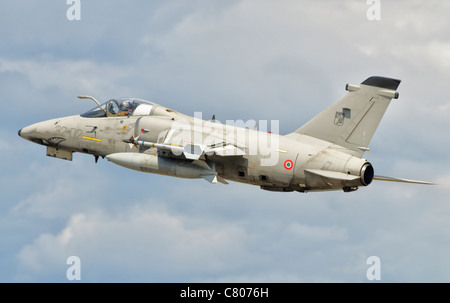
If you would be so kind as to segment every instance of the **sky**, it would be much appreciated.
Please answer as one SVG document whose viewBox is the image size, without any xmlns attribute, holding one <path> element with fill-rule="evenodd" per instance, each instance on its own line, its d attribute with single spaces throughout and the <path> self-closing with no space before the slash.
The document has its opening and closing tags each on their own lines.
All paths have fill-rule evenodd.
<svg viewBox="0 0 450 303">
<path fill-rule="evenodd" d="M 378 20 L 369 20 L 368 12 L 374 5 L 364 0 L 323 1 L 299 0 L 272 1 L 266 0 L 189 0 L 154 1 L 80 0 L 79 20 L 69 20 L 67 13 L 73 2 L 46 0 L 38 1 L 6 0 L 0 2 L 0 101 L 5 111 L 0 123 L 0 189 L 0 282 L 67 282 L 68 257 L 79 257 L 82 282 L 368 282 L 368 257 L 375 256 L 380 259 L 381 282 L 450 282 L 450 175 L 449 171 L 450 87 L 450 3 L 443 1 L 379 1 Z M 30 124 L 54 118 L 82 113 L 93 107 L 92 101 L 76 99 L 77 94 L 91 95 L 100 100 L 131 96 L 149 100 L 189 115 L 201 111 L 205 120 L 214 114 L 218 120 L 278 120 L 281 134 L 292 132 L 345 94 L 345 83 L 358 84 L 372 75 L 401 79 L 399 98 L 392 101 L 364 156 L 373 164 L 376 174 L 436 182 L 434 186 L 376 182 L 355 192 L 281 193 L 263 191 L 258 187 L 231 182 L 227 185 L 148 174 L 129 170 L 101 159 L 96 165 L 91 155 L 75 154 L 72 162 L 45 156 L 45 147 L 24 140 L 17 135 L 18 130 Z"/>
</svg>

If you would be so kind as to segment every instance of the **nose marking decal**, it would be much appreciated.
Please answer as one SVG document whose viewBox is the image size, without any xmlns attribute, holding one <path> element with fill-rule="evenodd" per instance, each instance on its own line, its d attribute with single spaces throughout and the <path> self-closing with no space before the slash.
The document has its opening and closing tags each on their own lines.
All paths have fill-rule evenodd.
<svg viewBox="0 0 450 303">
<path fill-rule="evenodd" d="M 94 141 L 101 142 L 101 139 L 93 138 L 92 137 L 82 136 L 82 139 L 85 139 Z"/>
</svg>

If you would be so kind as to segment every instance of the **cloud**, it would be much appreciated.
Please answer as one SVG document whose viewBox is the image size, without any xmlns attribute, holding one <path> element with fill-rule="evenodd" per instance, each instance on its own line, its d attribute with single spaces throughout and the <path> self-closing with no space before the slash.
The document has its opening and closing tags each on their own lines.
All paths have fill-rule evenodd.
<svg viewBox="0 0 450 303">
<path fill-rule="evenodd" d="M 20 249 L 17 256 L 20 270 L 15 277 L 22 281 L 64 281 L 67 268 L 65 261 L 71 255 L 79 256 L 82 263 L 82 280 L 86 282 L 97 281 L 200 282 L 209 281 L 220 282 L 241 281 L 245 282 L 342 281 L 365 281 L 366 259 L 372 255 L 379 256 L 383 263 L 384 281 L 426 281 L 430 276 L 420 274 L 438 268 L 448 253 L 449 247 L 439 239 L 446 239 L 446 229 L 442 230 L 449 218 L 450 210 L 445 204 L 445 193 L 435 196 L 437 200 L 426 202 L 430 190 L 423 192 L 418 187 L 400 192 L 398 184 L 377 183 L 349 195 L 338 192 L 310 194 L 289 193 L 269 199 L 265 192 L 234 183 L 217 187 L 200 181 L 187 184 L 166 179 L 179 192 L 150 189 L 152 199 L 135 200 L 145 192 L 133 190 L 126 200 L 118 197 L 111 204 L 90 202 L 93 208 L 79 207 L 64 214 L 65 224 L 53 231 L 44 231 Z M 433 276 L 432 281 L 444 281 L 448 275 L 444 270 Z M 216 197 L 207 201 L 197 196 L 200 191 L 204 197 Z M 180 192 L 183 197 L 191 196 L 197 199 L 181 199 Z M 439 247 L 438 251 L 430 251 L 429 247 Z M 149 180 L 158 180 L 149 174 Z M 229 186 L 234 186 L 232 193 Z"/>
<path fill-rule="evenodd" d="M 41 90 L 56 89 L 60 91 L 76 93 L 83 92 L 94 92 L 102 94 L 109 94 L 113 93 L 118 82 L 131 76 L 130 69 L 125 66 L 98 63 L 88 60 L 61 60 L 50 58 L 29 59 L 21 60 L 9 60 L 4 58 L 0 58 L 0 73 L 18 73 L 26 76 L 35 89 Z"/>
<path fill-rule="evenodd" d="M 93 159 L 85 157 L 80 158 L 75 156 L 74 162 L 58 160 L 46 157 L 43 152 L 40 157 L 45 157 L 43 163 L 34 162 L 24 171 L 19 176 L 22 186 L 26 189 L 31 188 L 31 191 L 25 190 L 23 197 L 18 199 L 12 210 L 16 215 L 24 215 L 34 218 L 44 218 L 48 220 L 55 219 L 65 219 L 75 212 L 82 211 L 86 211 L 92 208 L 105 198 L 109 196 L 107 191 L 109 180 L 108 176 L 93 166 Z"/>
<path fill-rule="evenodd" d="M 298 241 L 314 241 L 323 242 L 339 240 L 344 240 L 348 237 L 346 229 L 336 226 L 332 227 L 324 226 L 310 226 L 301 224 L 294 222 L 288 226 L 287 231 L 297 237 Z"/>
<path fill-rule="evenodd" d="M 72 215 L 66 226 L 57 234 L 43 233 L 31 244 L 24 247 L 17 256 L 24 271 L 20 276 L 32 276 L 33 281 L 45 281 L 48 270 L 55 272 L 65 273 L 65 259 L 74 254 L 80 257 L 86 281 L 120 280 L 124 276 L 130 278 L 135 274 L 134 281 L 140 280 L 160 282 L 159 277 L 181 274 L 178 280 L 191 279 L 197 275 L 229 270 L 235 267 L 245 245 L 246 232 L 238 226 L 221 226 L 221 228 L 192 228 L 188 227 L 189 219 L 169 214 L 163 211 L 142 208 L 142 205 L 136 205 L 120 214 L 113 214 L 100 211 Z"/>
</svg>

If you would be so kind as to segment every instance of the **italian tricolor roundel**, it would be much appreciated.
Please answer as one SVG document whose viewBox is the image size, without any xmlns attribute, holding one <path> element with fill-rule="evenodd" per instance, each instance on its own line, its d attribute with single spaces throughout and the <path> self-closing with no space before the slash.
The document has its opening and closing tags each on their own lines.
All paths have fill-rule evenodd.
<svg viewBox="0 0 450 303">
<path fill-rule="evenodd" d="M 292 160 L 286 160 L 284 163 L 284 168 L 288 170 L 292 169 L 293 165 L 293 164 Z"/>
</svg>

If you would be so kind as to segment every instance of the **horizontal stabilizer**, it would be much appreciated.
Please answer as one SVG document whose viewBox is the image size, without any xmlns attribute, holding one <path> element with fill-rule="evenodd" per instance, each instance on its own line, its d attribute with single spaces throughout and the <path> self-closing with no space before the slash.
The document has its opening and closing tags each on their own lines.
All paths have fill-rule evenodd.
<svg viewBox="0 0 450 303">
<path fill-rule="evenodd" d="M 339 172 L 322 170 L 318 169 L 305 169 L 305 172 L 308 172 L 328 179 L 332 179 L 346 181 L 351 181 L 359 179 L 361 177 L 352 175 Z"/>
<path fill-rule="evenodd" d="M 418 184 L 431 185 L 435 185 L 435 183 L 425 181 L 411 180 L 407 179 L 397 178 L 382 176 L 374 176 L 373 180 L 385 181 L 394 182 L 411 183 Z"/>
</svg>

